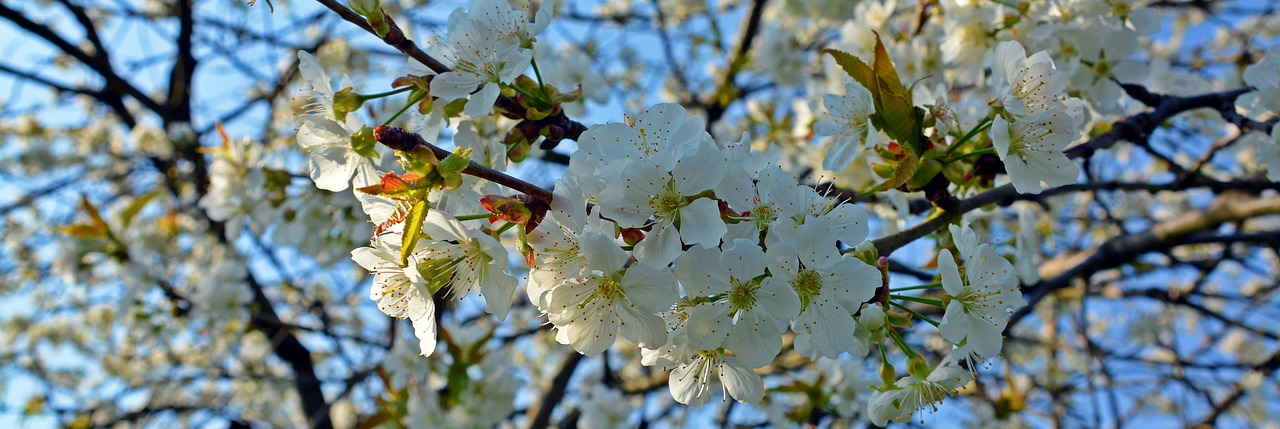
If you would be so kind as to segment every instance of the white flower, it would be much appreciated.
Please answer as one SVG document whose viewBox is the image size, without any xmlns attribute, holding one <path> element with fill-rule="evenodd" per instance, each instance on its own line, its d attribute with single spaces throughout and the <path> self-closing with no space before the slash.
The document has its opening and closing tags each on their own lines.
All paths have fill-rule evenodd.
<svg viewBox="0 0 1280 429">
<path fill-rule="evenodd" d="M 780 179 L 769 192 L 766 200 L 777 210 L 777 220 L 770 229 L 765 242 L 771 246 L 781 241 L 794 240 L 797 229 L 804 224 L 815 221 L 824 222 L 830 229 L 826 232 L 828 237 L 838 240 L 849 246 L 855 246 L 865 241 L 869 233 L 866 210 L 856 204 L 844 204 L 820 194 L 812 187 L 800 185 L 788 173 L 779 172 L 791 180 Z"/>
<path fill-rule="evenodd" d="M 1254 91 L 1243 95 L 1237 99 L 1237 105 L 1252 115 L 1259 116 L 1265 111 L 1280 112 L 1280 45 L 1269 48 L 1262 60 L 1249 66 L 1245 70 L 1243 78 L 1247 85 L 1254 88 Z"/>
<path fill-rule="evenodd" d="M 212 152 L 213 159 L 209 167 L 209 190 L 199 201 L 199 206 L 214 220 L 225 222 L 228 238 L 234 240 L 239 234 L 247 222 L 255 233 L 261 233 L 274 217 L 273 207 L 267 201 L 267 185 L 262 166 L 261 152 L 258 148 L 246 138 L 240 142 L 227 141 L 220 147 Z"/>
<path fill-rule="evenodd" d="M 628 403 L 620 392 L 600 384 L 593 384 L 586 389 L 590 392 L 589 397 L 579 408 L 581 412 L 581 416 L 578 422 L 578 427 L 585 429 L 619 429 L 631 427 L 627 421 L 634 407 Z"/>
<path fill-rule="evenodd" d="M 968 383 L 973 377 L 957 363 L 952 355 L 948 355 L 924 380 L 909 376 L 899 379 L 893 389 L 873 393 L 868 404 L 868 416 L 872 422 L 879 426 L 885 426 L 889 420 L 905 421 L 925 407 L 932 407 L 947 395 L 953 393 Z"/>
<path fill-rule="evenodd" d="M 624 228 L 638 228 L 649 224 L 652 216 L 652 228 L 646 237 L 635 246 L 634 254 L 640 262 L 656 267 L 665 267 L 679 256 L 682 243 L 707 248 L 718 245 L 727 230 L 721 217 L 717 202 L 708 198 L 695 198 L 700 194 L 715 187 L 722 180 L 726 167 L 724 160 L 719 151 L 706 147 L 676 161 L 673 171 L 649 160 L 638 160 L 630 163 L 620 179 L 612 182 L 599 195 L 602 216 L 613 220 Z"/>
<path fill-rule="evenodd" d="M 626 163 L 638 160 L 649 160 L 670 171 L 675 168 L 676 163 L 685 153 L 716 146 L 711 137 L 705 130 L 705 122 L 698 116 L 688 116 L 687 110 L 677 104 L 666 103 L 653 106 L 637 116 L 632 124 L 612 123 L 592 126 L 581 135 L 578 141 L 580 150 L 573 155 L 573 162 L 588 165 L 587 172 L 596 174 L 605 179 L 616 178 L 625 170 Z"/>
<path fill-rule="evenodd" d="M 545 82 L 556 87 L 562 92 L 570 92 L 577 88 L 581 88 L 583 100 L 560 105 L 570 117 L 581 117 L 586 115 L 585 101 L 589 100 L 598 103 L 603 103 L 609 100 L 611 94 L 607 83 L 594 65 L 592 56 L 569 44 L 557 50 L 552 48 L 547 44 L 539 44 L 536 58 L 543 60 L 538 63 Z"/>
<path fill-rule="evenodd" d="M 881 306 L 874 304 L 863 305 L 857 318 L 856 317 L 857 324 L 854 333 L 854 340 L 847 351 L 854 357 L 864 357 L 871 351 L 871 345 L 873 340 L 879 340 L 884 335 L 880 331 L 883 327 L 886 320 L 886 316 Z"/>
<path fill-rule="evenodd" d="M 371 147 L 362 152 L 353 146 L 352 133 L 360 127 L 356 124 L 343 124 L 320 115 L 307 114 L 301 116 L 302 124 L 297 134 L 297 141 L 309 155 L 310 175 L 318 188 L 335 192 L 342 191 L 351 186 L 362 187 L 378 183 L 378 172 L 375 165 L 377 152 Z"/>
<path fill-rule="evenodd" d="M 417 260 L 410 257 L 407 266 L 401 266 L 399 234 L 394 234 L 389 236 L 376 247 L 360 247 L 351 252 L 352 259 L 374 275 L 369 298 L 376 302 L 380 310 L 389 316 L 403 319 L 408 318 L 412 323 L 415 335 L 419 340 L 419 348 L 423 356 L 430 356 L 435 349 L 437 332 L 434 303 L 426 281 L 419 273 Z"/>
<path fill-rule="evenodd" d="M 445 101 L 450 101 L 470 96 L 462 113 L 472 117 L 482 117 L 489 114 L 500 93 L 500 84 L 512 82 L 529 67 L 532 51 L 521 48 L 517 45 L 504 42 L 491 32 L 488 27 L 470 19 L 461 19 L 449 28 L 448 38 L 445 43 L 449 48 L 446 58 L 452 60 L 452 70 L 438 75 L 431 82 L 430 95 Z M 478 86 L 481 90 L 475 94 L 471 94 Z"/>
<path fill-rule="evenodd" d="M 793 239 L 777 243 L 769 248 L 771 274 L 776 278 L 789 284 L 796 292 L 801 302 L 801 312 L 795 321 L 794 329 L 797 333 L 795 344 L 797 352 L 814 359 L 819 356 L 835 358 L 851 347 L 856 322 L 850 314 L 872 297 L 876 289 L 882 281 L 880 271 L 852 257 L 843 257 L 837 252 L 835 239 L 831 236 L 831 224 L 814 218 L 798 228 Z"/>
<path fill-rule="evenodd" d="M 1040 185 L 1042 180 L 1051 187 L 1077 183 L 1079 168 L 1062 152 L 1076 137 L 1073 118 L 1062 109 L 1046 112 L 1033 122 L 1019 120 L 1011 124 L 1002 116 L 996 117 L 990 131 L 992 141 L 1016 190 L 1021 193 L 1039 194 L 1044 188 Z"/>
<path fill-rule="evenodd" d="M 445 57 L 452 61 L 452 70 L 437 76 L 431 82 L 431 95 L 449 101 L 470 96 L 463 113 L 472 117 L 481 117 L 489 114 L 500 93 L 500 84 L 512 82 L 529 67 L 533 56 L 533 39 L 550 23 L 555 1 L 547 1 L 541 7 L 532 23 L 527 21 L 525 12 L 514 10 L 506 0 L 475 0 L 467 11 L 457 10 L 449 17 Z M 478 86 L 481 91 L 471 94 Z"/>
<path fill-rule="evenodd" d="M 1006 110 L 1013 115 L 1025 117 L 1034 116 L 1057 109 L 1057 105 L 1065 98 L 1066 76 L 1055 68 L 1053 61 L 1046 51 L 1039 51 L 1028 58 L 1022 45 L 1015 41 L 1008 41 L 997 44 L 993 61 L 992 74 L 995 81 L 997 97 Z"/>
<path fill-rule="evenodd" d="M 547 0 L 542 3 L 532 22 L 527 21 L 527 12 L 513 9 L 507 0 L 474 0 L 466 14 L 467 18 L 486 28 L 503 43 L 511 44 L 524 49 L 532 49 L 535 37 L 547 27 L 552 19 L 555 6 L 555 0 Z"/>
<path fill-rule="evenodd" d="M 944 16 L 943 25 L 944 39 L 940 47 L 944 63 L 955 65 L 957 70 L 981 70 L 987 58 L 988 49 L 995 40 L 992 30 L 996 25 L 997 14 L 992 8 L 984 4 L 963 5 L 959 4 L 949 4 L 944 7 L 947 12 Z M 959 83 L 974 83 L 980 79 L 981 73 L 958 73 L 954 75 Z"/>
<path fill-rule="evenodd" d="M 555 188 L 552 205 L 547 217 L 539 226 L 528 234 L 528 240 L 534 254 L 526 290 L 531 302 L 544 310 L 547 306 L 545 299 L 546 293 L 566 282 L 587 277 L 591 269 L 590 261 L 582 249 L 580 236 L 587 233 L 612 234 L 616 226 L 600 219 L 598 209 L 587 216 L 585 208 L 587 204 L 585 195 L 577 189 L 577 185 L 561 180 Z"/>
<path fill-rule="evenodd" d="M 343 120 L 345 118 L 336 118 L 333 105 L 335 94 L 330 78 L 316 58 L 311 54 L 305 51 L 299 50 L 297 54 L 299 61 L 299 72 L 303 78 L 311 86 L 313 102 L 307 105 L 306 110 L 310 112 L 329 119 Z"/>
<path fill-rule="evenodd" d="M 773 81 L 780 85 L 793 86 L 800 86 L 804 84 L 811 61 L 808 52 L 802 48 L 795 32 L 776 23 L 770 23 L 764 27 L 760 39 L 760 48 L 755 50 L 758 56 L 751 63 L 753 67 L 759 69 Z"/>
<path fill-rule="evenodd" d="M 1040 256 L 1039 239 L 1036 227 L 1036 214 L 1033 212 L 1034 208 L 1029 204 L 1018 204 L 1016 208 L 1019 228 L 1015 236 L 1017 257 L 1016 262 L 1017 273 L 1024 283 L 1031 284 L 1039 282 L 1038 260 Z"/>
<path fill-rule="evenodd" d="M 1141 83 L 1146 79 L 1149 69 L 1147 62 L 1133 59 L 1134 54 L 1139 51 L 1139 42 L 1137 33 L 1126 28 L 1108 29 L 1094 27 L 1078 32 L 1079 62 L 1071 75 L 1071 84 L 1074 90 L 1078 90 L 1096 111 L 1105 114 L 1121 113 L 1120 101 L 1125 94 L 1122 88 L 1115 82 L 1126 83 Z"/>
<path fill-rule="evenodd" d="M 1275 182 L 1280 182 L 1280 127 L 1273 127 L 1272 131 L 1269 136 L 1258 132 L 1252 132 L 1247 135 L 1248 141 L 1255 145 L 1255 154 L 1257 163 L 1266 167 L 1268 180 Z"/>
<path fill-rule="evenodd" d="M 576 350 L 586 355 L 597 355 L 612 345 L 619 334 L 643 347 L 657 347 L 667 341 L 666 326 L 656 313 L 670 308 L 676 299 L 675 283 L 669 272 L 640 264 L 626 267 L 628 256 L 610 237 L 594 233 L 580 235 L 582 250 L 590 264 L 589 274 L 577 280 L 563 283 L 547 291 L 544 298 L 550 321 L 560 329 L 556 340 L 569 344 Z"/>
<path fill-rule="evenodd" d="M 462 121 L 459 125 L 456 133 L 453 138 L 456 147 L 472 150 L 471 160 L 475 161 L 480 164 L 498 171 L 506 171 L 507 165 L 507 156 L 505 146 L 497 139 L 490 138 L 486 139 L 478 134 L 470 121 Z"/>
<path fill-rule="evenodd" d="M 427 281 L 448 281 L 452 296 L 461 298 L 477 287 L 485 300 L 487 312 L 496 316 L 500 320 L 505 320 L 513 299 L 517 283 L 516 279 L 506 272 L 508 265 L 508 255 L 506 249 L 494 237 L 467 228 L 454 217 L 436 210 L 431 210 L 427 215 L 422 227 L 422 233 L 431 239 L 419 242 L 420 251 L 416 251 L 413 256 L 420 259 L 419 264 L 432 264 L 422 269 Z"/>
<path fill-rule="evenodd" d="M 763 279 L 768 257 L 754 242 L 746 239 L 736 239 L 732 248 L 722 253 L 717 249 L 692 249 L 680 258 L 676 265 L 678 278 L 689 295 L 697 297 L 712 297 L 713 301 L 697 305 L 689 309 L 686 325 L 689 337 L 696 348 L 712 350 L 721 347 L 731 350 L 742 364 L 748 367 L 762 367 L 773 359 L 781 348 L 781 335 L 789 321 L 799 313 L 800 302 L 795 292 L 787 283 L 773 278 Z"/>
<path fill-rule="evenodd" d="M 939 328 L 942 337 L 953 344 L 968 346 L 968 350 L 981 356 L 988 357 L 997 355 L 1001 348 L 1003 331 L 1007 324 L 1009 311 L 1025 306 L 1012 265 L 997 253 L 994 247 L 987 243 L 978 243 L 976 233 L 967 226 L 961 227 L 952 224 L 951 229 L 961 256 L 965 261 L 965 276 L 963 281 L 950 251 L 944 248 L 937 257 L 944 290 L 951 298 Z"/>
<path fill-rule="evenodd" d="M 829 120 L 821 121 L 814 125 L 814 131 L 819 135 L 836 137 L 823 160 L 823 168 L 835 171 L 842 171 L 864 147 L 877 145 L 880 135 L 871 127 L 870 116 L 875 113 L 872 95 L 869 90 L 857 83 L 847 82 L 845 86 L 845 95 L 825 94 L 823 98 Z"/>
<path fill-rule="evenodd" d="M 755 403 L 762 399 L 765 392 L 762 379 L 749 367 L 742 365 L 734 356 L 725 356 L 722 348 L 717 350 L 704 350 L 697 352 L 689 362 L 680 365 L 672 371 L 669 380 L 669 388 L 675 400 L 680 403 L 696 407 L 700 407 L 708 402 L 710 398 L 711 375 L 714 373 L 716 377 L 722 384 L 727 396 L 731 396 L 740 402 Z"/>
</svg>

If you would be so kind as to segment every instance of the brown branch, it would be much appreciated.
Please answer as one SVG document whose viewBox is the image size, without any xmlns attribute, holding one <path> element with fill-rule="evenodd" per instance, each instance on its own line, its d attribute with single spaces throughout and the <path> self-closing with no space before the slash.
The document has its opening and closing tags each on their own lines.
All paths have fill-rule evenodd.
<svg viewBox="0 0 1280 429">
<path fill-rule="evenodd" d="M 438 74 L 448 72 L 450 68 L 429 55 L 418 47 L 416 43 L 406 37 L 404 33 L 391 17 L 387 16 L 386 21 L 390 28 L 390 32 L 384 37 L 380 37 L 383 42 L 416 60 Z M 368 23 L 365 18 L 335 0 L 316 0 L 321 4 L 338 14 L 343 19 L 357 26 L 376 37 L 377 33 Z"/>
<path fill-rule="evenodd" d="M 1162 123 L 1180 113 L 1201 108 L 1213 108 L 1220 111 L 1228 109 L 1234 111 L 1234 100 L 1244 93 L 1251 92 L 1250 87 L 1186 97 L 1164 96 L 1158 107 L 1151 111 L 1138 114 L 1115 123 L 1111 130 L 1084 143 L 1068 148 L 1065 152 L 1069 158 L 1086 158 L 1121 141 L 1133 141 L 1144 138 Z M 1075 189 L 1068 186 L 1050 189 L 1037 196 L 1019 194 L 1009 183 L 961 201 L 956 210 L 941 212 L 926 221 L 898 233 L 872 241 L 880 255 L 888 255 L 895 250 L 931 233 L 958 219 L 965 213 L 993 203 L 1009 203 L 1018 199 L 1044 198 L 1053 195 L 1056 189 Z"/>
<path fill-rule="evenodd" d="M 1216 427 L 1216 422 L 1219 417 L 1243 397 L 1246 391 L 1242 382 L 1236 382 L 1232 392 L 1221 402 L 1214 406 L 1212 411 L 1194 427 Z M 1268 378 L 1273 375 L 1280 366 L 1280 352 L 1274 354 L 1266 361 L 1253 367 L 1253 370 L 1261 373 L 1264 378 Z"/>
<path fill-rule="evenodd" d="M 1210 207 L 1202 211 L 1192 212 L 1157 224 L 1144 232 L 1115 237 L 1092 249 L 1064 256 L 1040 266 L 1042 282 L 1022 289 L 1027 305 L 1014 313 L 1010 318 L 1009 329 L 1033 310 L 1038 302 L 1055 290 L 1069 286 L 1072 279 L 1085 278 L 1094 273 L 1123 265 L 1144 253 L 1171 248 L 1181 244 L 1181 239 L 1197 232 L 1211 230 L 1224 223 L 1270 214 L 1280 214 L 1280 197 L 1258 198 L 1238 192 L 1232 192 L 1221 195 Z"/>
<path fill-rule="evenodd" d="M 759 32 L 760 25 L 767 0 L 753 0 L 751 9 L 742 28 L 736 48 L 729 60 L 727 69 L 720 83 L 711 96 L 711 100 L 706 104 L 707 122 L 708 130 L 722 117 L 729 104 L 733 101 L 731 91 L 736 92 L 735 83 L 736 76 L 749 62 L 748 54 Z"/>
<path fill-rule="evenodd" d="M 320 380 L 317 376 L 310 352 L 291 331 L 284 328 L 285 324 L 276 313 L 270 299 L 266 295 L 262 286 L 250 272 L 246 279 L 253 293 L 252 306 L 251 310 L 254 318 L 266 321 L 266 323 L 254 323 L 254 327 L 264 333 L 271 342 L 274 354 L 290 366 L 294 374 L 294 387 L 302 403 L 303 415 L 307 416 L 309 427 L 317 429 L 332 429 L 333 425 L 328 412 L 329 406 L 324 397 Z"/>
<path fill-rule="evenodd" d="M 379 37 L 383 42 L 425 65 L 431 70 L 437 74 L 449 72 L 450 68 L 420 49 L 415 42 L 406 37 L 404 33 L 391 17 L 386 15 L 385 19 L 390 28 L 390 32 L 384 37 Z M 378 38 L 375 31 L 363 17 L 334 0 L 316 0 L 321 4 L 338 14 L 343 19 L 363 29 Z M 545 119 L 540 123 L 559 126 L 564 132 L 563 138 L 577 140 L 586 129 L 585 125 L 569 119 L 562 111 Z M 501 96 L 495 104 L 499 106 L 512 106 L 519 105 L 517 101 L 511 97 Z"/>
<path fill-rule="evenodd" d="M 563 399 L 569 380 L 584 356 L 579 353 L 570 351 L 547 388 L 534 407 L 535 411 L 527 416 L 527 427 L 531 429 L 542 429 L 548 426 L 552 412 Z"/>
<path fill-rule="evenodd" d="M 107 81 L 101 93 L 115 95 L 115 101 L 106 103 L 118 112 L 126 111 L 123 102 L 120 98 L 126 95 L 136 100 L 149 110 L 164 118 L 168 117 L 165 108 L 131 84 L 116 74 L 110 63 L 103 62 L 102 58 L 90 55 L 77 47 L 47 26 L 33 21 L 18 11 L 0 3 L 0 17 L 12 22 L 22 29 L 42 39 L 58 48 L 62 52 L 74 58 L 87 66 Z M 134 125 L 125 121 L 130 127 Z"/>
<path fill-rule="evenodd" d="M 532 197 L 549 205 L 552 203 L 552 192 L 522 180 L 477 163 L 472 160 L 462 173 L 503 185 Z M 407 150 L 417 147 L 426 147 L 439 159 L 443 159 L 451 153 L 432 144 L 424 139 L 421 135 L 399 128 L 385 125 L 381 125 L 373 130 L 375 140 L 391 148 L 398 150 Z"/>
</svg>

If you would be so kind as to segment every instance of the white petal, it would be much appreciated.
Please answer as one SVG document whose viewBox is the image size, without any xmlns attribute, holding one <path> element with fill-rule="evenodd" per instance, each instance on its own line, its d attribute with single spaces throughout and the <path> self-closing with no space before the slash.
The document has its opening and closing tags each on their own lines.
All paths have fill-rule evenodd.
<svg viewBox="0 0 1280 429">
<path fill-rule="evenodd" d="M 653 231 L 635 246 L 633 252 L 635 256 L 641 263 L 657 268 L 663 268 L 679 257 L 681 250 L 681 235 L 674 226 L 661 224 L 654 227 Z"/>
<path fill-rule="evenodd" d="M 733 325 L 729 317 L 731 307 L 726 303 L 705 303 L 688 309 L 688 318 L 686 324 L 688 337 L 694 346 L 699 349 L 713 350 L 722 346 Z"/>
<path fill-rule="evenodd" d="M 756 403 L 763 399 L 765 390 L 761 377 L 752 370 L 741 365 L 731 355 L 724 358 L 724 364 L 720 366 L 720 370 L 718 376 L 728 392 L 738 401 L 749 403 Z"/>
<path fill-rule="evenodd" d="M 437 75 L 432 79 L 430 87 L 430 95 L 441 99 L 445 101 L 450 101 L 466 97 L 480 85 L 484 82 L 483 78 L 474 75 L 464 74 L 455 71 L 451 71 Z"/>
<path fill-rule="evenodd" d="M 318 188 L 334 192 L 343 191 L 349 187 L 350 180 L 356 166 L 347 162 L 347 155 L 350 149 L 341 147 L 329 147 L 310 152 L 310 176 Z"/>
<path fill-rule="evenodd" d="M 661 318 L 651 313 L 647 313 L 640 309 L 622 305 L 617 307 L 620 326 L 619 326 L 622 336 L 644 348 L 658 348 L 667 342 L 667 335 L 666 326 Z"/>
<path fill-rule="evenodd" d="M 626 298 L 631 304 L 645 312 L 654 313 L 669 310 L 678 297 L 674 280 L 668 271 L 655 269 L 642 265 L 637 265 L 629 268 L 622 278 L 622 285 Z"/>
<path fill-rule="evenodd" d="M 698 297 L 702 297 L 726 292 L 730 290 L 729 274 L 720 263 L 721 256 L 718 249 L 707 249 L 695 247 L 679 257 L 675 264 L 677 278 L 688 295 Z"/>
<path fill-rule="evenodd" d="M 471 117 L 476 118 L 487 116 L 492 112 L 492 108 L 497 99 L 500 94 L 500 89 L 497 84 L 489 83 L 484 85 L 480 92 L 471 96 L 464 106 L 464 114 Z"/>
<path fill-rule="evenodd" d="M 942 278 L 943 289 L 949 294 L 953 296 L 958 296 L 963 293 L 964 285 L 959 273 L 958 267 L 949 249 L 942 249 L 937 258 L 937 265 Z"/>
<path fill-rule="evenodd" d="M 695 245 L 700 245 L 705 248 L 713 247 L 720 244 L 720 240 L 726 233 L 727 229 L 720 215 L 718 204 L 709 198 L 701 198 L 694 201 L 687 206 L 680 209 L 680 218 L 681 222 L 680 237 L 686 244 Z"/>
<path fill-rule="evenodd" d="M 719 151 L 709 147 L 703 147 L 691 155 L 687 153 L 677 161 L 672 175 L 676 183 L 676 190 L 682 195 L 688 196 L 712 189 L 720 183 L 724 176 L 727 165 Z"/>
</svg>

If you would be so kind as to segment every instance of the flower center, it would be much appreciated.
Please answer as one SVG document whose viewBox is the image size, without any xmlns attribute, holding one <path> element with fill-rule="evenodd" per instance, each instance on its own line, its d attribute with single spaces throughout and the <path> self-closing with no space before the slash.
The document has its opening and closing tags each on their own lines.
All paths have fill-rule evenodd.
<svg viewBox="0 0 1280 429">
<path fill-rule="evenodd" d="M 583 301 L 580 307 L 584 307 L 589 303 L 598 299 L 609 301 L 616 301 L 625 298 L 625 292 L 620 281 L 623 273 L 624 272 L 620 271 L 611 275 L 601 275 L 597 276 L 598 282 L 596 287 L 592 294 Z"/>
<path fill-rule="evenodd" d="M 655 212 L 655 217 L 660 218 L 674 218 L 680 209 L 688 205 L 686 198 L 680 194 L 675 188 L 675 181 L 669 181 L 662 194 L 658 195 L 650 201 L 650 206 Z"/>
<path fill-rule="evenodd" d="M 759 284 L 751 280 L 743 281 L 736 279 L 731 279 L 732 287 L 728 293 L 727 300 L 736 313 L 738 311 L 750 310 L 756 304 L 757 298 L 755 293 L 759 288 Z"/>
<path fill-rule="evenodd" d="M 752 210 L 750 218 L 757 230 L 764 230 L 778 220 L 778 211 L 773 204 L 766 202 L 759 202 Z"/>
<path fill-rule="evenodd" d="M 813 297 L 820 295 L 823 284 L 820 274 L 812 269 L 805 269 L 798 274 L 790 283 L 793 288 L 797 293 L 801 301 L 802 310 L 808 307 Z"/>
</svg>

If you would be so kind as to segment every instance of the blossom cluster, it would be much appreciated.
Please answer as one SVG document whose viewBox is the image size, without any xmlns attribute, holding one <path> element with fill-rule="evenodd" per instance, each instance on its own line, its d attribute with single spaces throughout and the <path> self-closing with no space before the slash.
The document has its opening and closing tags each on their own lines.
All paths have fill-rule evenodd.
<svg viewBox="0 0 1280 429">
<path fill-rule="evenodd" d="M 332 89 L 327 75 L 308 53 L 298 54 L 314 98 L 297 140 L 311 155 L 313 180 L 325 190 L 353 188 L 376 231 L 371 246 L 353 250 L 352 259 L 374 275 L 370 297 L 387 316 L 411 320 L 422 356 L 437 349 L 437 299 L 460 299 L 478 291 L 489 313 L 504 321 L 522 284 L 529 303 L 554 327 L 554 340 L 590 357 L 623 343 L 639 347 L 643 365 L 671 370 L 670 391 L 677 402 L 698 406 L 709 402 L 717 384 L 734 400 L 760 402 L 767 388 L 756 370 L 771 364 L 786 346 L 812 360 L 865 356 L 879 348 L 884 379 L 867 405 L 868 416 L 877 423 L 907 418 L 967 384 L 982 361 L 1000 354 L 1008 312 L 1023 306 L 1014 266 L 966 225 L 950 227 L 958 258 L 947 248 L 937 253 L 940 289 L 924 297 L 891 291 L 888 274 L 868 238 L 870 217 L 865 208 L 817 191 L 753 148 L 749 133 L 737 141 L 716 141 L 701 117 L 676 104 L 655 104 L 626 122 L 592 125 L 575 138 L 577 145 L 548 202 L 522 199 L 492 182 L 459 175 L 469 158 L 500 173 L 524 155 L 479 135 L 474 122 L 496 113 L 532 122 L 547 117 L 538 110 L 558 111 L 557 97 L 541 80 L 531 85 L 523 72 L 536 65 L 536 36 L 549 24 L 554 4 L 543 4 L 532 21 L 503 1 L 476 0 L 468 9 L 453 12 L 437 52 L 453 69 L 414 83 L 409 104 L 431 102 L 432 121 L 462 115 L 454 140 L 459 149 L 442 161 L 421 147 L 396 146 L 405 174 L 382 167 L 385 149 L 373 143 L 383 131 L 366 128 L 349 112 L 370 97 Z M 1079 172 L 1062 151 L 1080 132 L 1083 120 L 1081 100 L 1066 97 L 1066 79 L 1043 50 L 1027 58 L 1021 43 L 1009 41 L 996 45 L 992 65 L 992 98 L 984 124 L 990 127 L 988 139 L 974 144 L 943 97 L 926 110 L 934 138 L 928 142 L 881 141 L 904 139 L 902 120 L 924 121 L 918 108 L 905 116 L 894 102 L 911 103 L 909 91 L 897 84 L 871 90 L 858 82 L 845 82 L 845 95 L 826 94 L 827 117 L 812 130 L 835 138 L 825 152 L 823 167 L 837 171 L 872 150 L 927 180 L 944 173 L 925 164 L 952 164 L 978 155 L 995 154 L 1003 161 L 1014 188 L 1025 193 L 1074 182 Z M 934 366 L 902 339 L 912 317 L 932 322 L 949 349 Z M 898 77 L 877 38 L 876 79 L 897 83 Z M 907 359 L 908 375 L 897 380 L 885 343 L 895 345 Z M 942 321 L 937 323 L 903 303 L 941 306 Z M 920 190 L 918 181 L 897 176 L 880 189 Z M 519 252 L 528 271 L 523 282 L 508 261 Z M 461 110 L 445 115 L 439 106 L 465 99 Z M 498 103 L 513 93 L 525 104 Z M 951 149 L 925 152 L 919 147 L 934 144 Z M 573 81 L 562 74 L 547 81 Z"/>
</svg>

